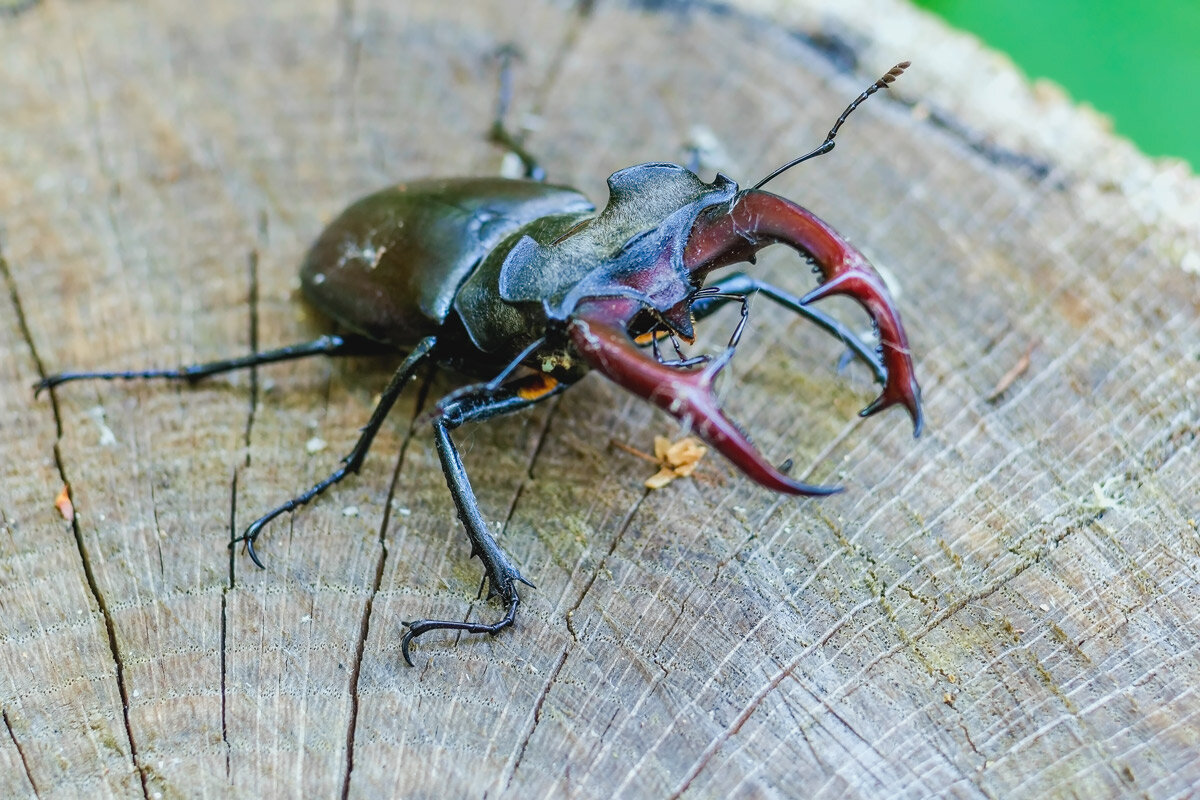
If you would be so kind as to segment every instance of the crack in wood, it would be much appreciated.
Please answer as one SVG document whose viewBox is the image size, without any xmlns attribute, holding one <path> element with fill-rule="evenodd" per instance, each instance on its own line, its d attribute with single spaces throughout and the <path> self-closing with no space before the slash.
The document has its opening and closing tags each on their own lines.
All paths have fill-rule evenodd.
<svg viewBox="0 0 1200 800">
<path fill-rule="evenodd" d="M 340 94 L 347 98 L 349 125 L 355 139 L 360 141 L 362 136 L 359 123 L 358 106 L 358 78 L 362 55 L 362 30 L 357 28 L 354 0 L 338 0 L 337 22 L 338 28 L 337 34 L 343 49 L 341 61 L 343 70 L 341 78 L 344 88 Z M 382 168 L 384 164 L 377 164 Z"/>
<path fill-rule="evenodd" d="M 235 571 L 236 553 L 235 544 L 238 538 L 237 517 L 237 498 L 239 471 L 235 466 L 233 471 L 230 488 L 229 528 L 230 536 L 228 548 L 228 583 L 222 587 L 220 609 L 219 654 L 221 739 L 225 749 L 225 771 L 227 780 L 231 777 L 232 755 L 232 747 L 228 734 L 228 644 L 229 640 L 228 609 L 229 596 L 236 586 L 236 575 Z"/>
<path fill-rule="evenodd" d="M 129 691 L 125 676 L 125 667 L 118 642 L 115 622 L 95 575 L 87 546 L 84 541 L 78 512 L 71 523 L 79 559 L 89 591 L 100 612 L 106 633 L 109 652 L 113 664 L 115 681 L 121 699 L 123 724 L 130 750 L 131 765 L 139 777 L 144 800 L 150 800 L 147 770 L 142 764 L 130 717 Z M 54 444 L 54 460 L 63 484 L 71 485 L 61 454 L 59 443 Z M 75 502 L 75 509 L 79 510 L 79 503 Z"/>
<path fill-rule="evenodd" d="M 567 626 L 573 640 L 578 642 L 578 634 L 574 627 L 573 616 L 581 606 L 590 589 L 606 566 L 608 560 L 616 551 L 637 512 L 652 490 L 644 488 L 620 522 L 607 550 L 602 558 L 598 561 L 572 607 L 565 614 Z"/>
<path fill-rule="evenodd" d="M 124 667 L 117 642 L 115 625 L 91 567 L 86 546 L 83 541 L 78 513 L 70 521 L 73 532 L 77 550 L 89 590 L 101 613 L 107 634 L 109 651 L 113 662 L 116 682 L 122 705 L 123 724 L 130 748 L 131 765 L 139 777 L 143 795 L 148 800 L 149 794 L 146 772 L 141 764 L 130 720 L 128 690 L 124 678 Z M 18 318 L 18 324 L 40 377 L 45 378 L 46 372 L 27 321 L 16 285 L 7 262 L 0 251 L 0 272 L 3 276 Z M 70 486 L 60 447 L 63 431 L 61 414 L 55 391 L 52 387 L 49 391 L 56 425 L 56 438 L 53 447 L 53 456 L 56 469 L 63 485 Z M 78 510 L 78 503 L 72 498 L 73 505 Z"/>
<path fill-rule="evenodd" d="M 259 328 L 260 324 L 258 250 L 253 248 L 247 256 L 249 353 L 259 352 Z M 246 467 L 250 467 L 250 446 L 260 398 L 260 387 L 257 364 L 252 364 L 249 369 L 249 380 L 250 384 L 247 415 L 243 439 L 245 451 L 244 463 Z M 261 243 L 265 244 L 267 225 L 267 215 L 264 211 L 260 214 L 259 237 Z"/>
<path fill-rule="evenodd" d="M 21 762 L 25 776 L 29 783 L 33 791 L 34 795 L 40 797 L 40 794 L 37 783 L 32 773 L 25 753 L 16 735 L 8 712 L 6 708 L 0 714 L 2 717 L 7 731 Z"/>
<path fill-rule="evenodd" d="M 355 655 L 350 670 L 349 687 L 350 710 L 347 723 L 345 769 L 342 783 L 341 796 L 344 800 L 349 797 L 354 767 L 354 757 L 358 717 L 360 705 L 359 686 L 362 665 L 369 636 L 374 603 L 380 589 L 388 556 L 387 535 L 393 502 L 395 498 L 404 461 L 415 432 L 415 424 L 423 409 L 432 375 L 422 385 L 414 407 L 413 412 L 398 454 L 386 497 L 378 537 L 380 548 L 370 589 L 364 604 L 358 637 L 355 643 Z"/>
<path fill-rule="evenodd" d="M 507 792 L 521 764 L 528 745 L 536 730 L 541 719 L 541 713 L 543 706 L 563 667 L 567 660 L 571 646 L 569 642 L 561 652 L 558 661 L 533 704 L 530 723 L 516 750 L 510 765 L 507 765 L 505 770 L 507 774 L 503 782 L 503 791 Z"/>
<path fill-rule="evenodd" d="M 39 377 L 44 380 L 47 376 L 45 366 L 31 331 L 23 306 L 16 283 L 2 249 L 3 242 L 0 240 L 0 275 L 3 279 L 16 316 L 17 326 L 23 340 L 26 345 Z M 55 422 L 56 440 L 61 439 L 63 431 L 62 417 L 56 394 L 51 388 L 46 393 L 50 400 Z"/>
</svg>

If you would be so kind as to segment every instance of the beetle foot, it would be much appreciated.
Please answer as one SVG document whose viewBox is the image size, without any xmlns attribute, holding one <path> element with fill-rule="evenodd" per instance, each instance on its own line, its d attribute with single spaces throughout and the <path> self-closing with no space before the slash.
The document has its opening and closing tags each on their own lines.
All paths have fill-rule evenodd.
<svg viewBox="0 0 1200 800">
<path fill-rule="evenodd" d="M 234 539 L 231 543 L 231 547 L 240 542 L 244 542 L 247 553 L 256 566 L 265 570 L 265 565 L 258 555 L 255 549 L 255 544 L 267 524 L 279 516 L 309 502 L 314 497 L 326 488 L 344 477 L 346 470 L 344 465 L 329 478 L 303 494 L 273 509 L 250 524 L 242 535 Z"/>
<path fill-rule="evenodd" d="M 247 553 L 255 565 L 261 569 L 265 569 L 265 565 L 256 552 L 255 543 L 267 523 L 283 512 L 287 508 L 278 508 L 257 520 L 247 527 L 244 533 L 231 541 L 230 547 L 234 546 L 239 542 L 243 542 Z"/>
<path fill-rule="evenodd" d="M 402 623 L 407 629 L 401 641 L 402 656 L 409 667 L 415 666 L 410 656 L 410 644 L 417 637 L 434 630 L 454 630 L 482 634 L 495 634 L 513 625 L 520 600 L 516 592 L 512 589 L 507 612 L 503 618 L 491 624 L 444 620 L 425 620 L 407 621 Z M 518 580 L 528 584 L 524 579 L 517 576 Z"/>
</svg>

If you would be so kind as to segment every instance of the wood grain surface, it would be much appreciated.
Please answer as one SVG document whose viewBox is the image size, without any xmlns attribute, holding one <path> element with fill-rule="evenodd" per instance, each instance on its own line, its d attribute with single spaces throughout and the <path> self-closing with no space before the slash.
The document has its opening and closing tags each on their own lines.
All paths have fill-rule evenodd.
<svg viewBox="0 0 1200 800">
<path fill-rule="evenodd" d="M 1007 63 L 895 0 L 778 3 L 354 2 L 43 2 L 0 19 L 0 795 L 63 797 L 871 797 L 1188 796 L 1200 788 L 1200 492 L 1200 231 L 1196 179 L 1176 165 L 1150 163 L 1047 87 L 1030 87 Z M 723 386 L 729 409 L 770 457 L 847 491 L 819 501 L 772 496 L 714 457 L 659 492 L 641 486 L 654 469 L 612 442 L 644 450 L 677 425 L 594 376 L 536 410 L 457 432 L 482 507 L 531 581 L 516 628 L 494 638 L 432 635 L 420 640 L 411 670 L 399 656 L 400 621 L 423 616 L 495 618 L 452 508 L 415 389 L 395 409 L 361 475 L 267 529 L 260 571 L 229 540 L 259 514 L 324 476 L 353 442 L 395 362 L 310 360 L 214 379 L 191 388 L 155 383 L 73 383 L 35 399 L 29 386 L 60 369 L 173 366 L 307 339 L 322 329 L 296 298 L 296 265 L 319 228 L 355 197 L 395 180 L 498 172 L 503 155 L 483 140 L 496 99 L 496 48 L 519 47 L 513 115 L 554 180 L 579 187 L 602 204 L 609 172 L 642 161 L 683 159 L 689 142 L 704 142 L 702 175 L 719 169 L 746 185 L 819 140 L 846 102 L 899 59 L 913 58 L 912 73 L 854 114 L 833 152 L 772 184 L 850 236 L 890 277 L 907 324 L 927 402 L 927 434 L 915 442 L 902 412 L 858 420 L 874 389 L 862 368 L 837 373 L 838 344 L 766 302 L 753 303 L 751 328 Z M 797 292 L 812 286 L 807 267 L 781 252 L 755 269 Z M 708 320 L 703 343 L 720 348 L 735 319 Z M 69 483 L 74 522 L 54 508 Z M 454 384 L 437 376 L 430 397 Z"/>
</svg>

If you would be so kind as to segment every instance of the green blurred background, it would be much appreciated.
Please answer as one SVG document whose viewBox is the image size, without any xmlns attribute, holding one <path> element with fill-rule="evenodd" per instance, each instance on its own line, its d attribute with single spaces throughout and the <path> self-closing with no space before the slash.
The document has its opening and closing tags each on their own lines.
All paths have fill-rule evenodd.
<svg viewBox="0 0 1200 800">
<path fill-rule="evenodd" d="M 1092 0 L 914 0 L 918 6 L 937 13 L 955 27 L 972 32 L 994 48 L 1006 52 L 1029 77 L 1047 77 L 1063 86 L 1077 101 L 1085 101 L 1112 119 L 1116 132 L 1134 141 L 1148 155 L 1181 157 L 1189 161 L 1194 171 L 1200 171 L 1200 0 Z"/>
</svg>

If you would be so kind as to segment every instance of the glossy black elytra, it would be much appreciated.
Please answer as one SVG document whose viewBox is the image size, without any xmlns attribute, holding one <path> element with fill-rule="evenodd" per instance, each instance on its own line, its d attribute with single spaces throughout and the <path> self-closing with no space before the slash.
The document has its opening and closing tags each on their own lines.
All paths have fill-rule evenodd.
<svg viewBox="0 0 1200 800">
<path fill-rule="evenodd" d="M 773 491 L 822 496 L 838 489 L 795 481 L 767 461 L 721 410 L 712 391 L 714 377 L 732 358 L 748 314 L 747 296 L 758 292 L 838 336 L 874 371 L 884 390 L 862 413 L 863 417 L 899 403 L 908 409 L 918 436 L 922 426 L 920 396 L 904 328 L 882 279 L 859 251 L 810 211 L 760 188 L 785 169 L 832 150 L 838 130 L 858 104 L 896 79 L 909 64 L 904 61 L 875 82 L 844 110 L 820 147 L 784 165 L 746 191 L 721 174 L 710 184 L 685 167 L 663 163 L 642 164 L 616 172 L 608 180 L 610 200 L 600 214 L 578 191 L 541 182 L 541 170 L 501 124 L 508 94 L 507 67 L 493 139 L 517 153 L 525 167 L 527 179 L 477 178 L 413 181 L 374 193 L 349 206 L 315 241 L 300 268 L 304 296 L 349 333 L 325 335 L 311 342 L 231 359 L 168 370 L 55 374 L 36 384 L 37 392 L 80 378 L 195 380 L 225 371 L 313 355 L 351 355 L 388 348 L 405 354 L 355 446 L 330 476 L 251 523 L 242 537 L 255 564 L 262 565 L 254 545 L 267 522 L 306 503 L 360 467 L 381 424 L 419 366 L 434 360 L 486 381 L 459 388 L 438 402 L 431 421 L 442 469 L 473 551 L 483 562 L 491 595 L 505 604 L 505 614 L 494 623 L 426 619 L 408 623 L 401 644 L 405 660 L 411 665 L 409 646 L 414 638 L 437 628 L 494 634 L 513 624 L 520 601 L 516 584 L 527 582 L 488 531 L 450 432 L 461 425 L 524 408 L 560 392 L 592 369 L 683 421 L 752 479 Z M 754 258 L 756 251 L 777 241 L 788 245 L 814 264 L 823 281 L 802 299 L 739 272 L 705 287 L 710 271 Z M 693 324 L 731 300 L 742 302 L 742 317 L 727 348 L 719 355 L 666 361 L 658 349 L 638 346 L 665 337 L 693 340 Z M 848 294 L 866 309 L 879 330 L 879 346 L 874 349 L 809 303 L 832 294 Z"/>
</svg>

